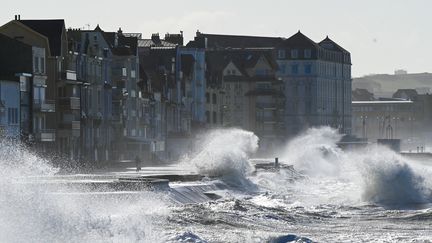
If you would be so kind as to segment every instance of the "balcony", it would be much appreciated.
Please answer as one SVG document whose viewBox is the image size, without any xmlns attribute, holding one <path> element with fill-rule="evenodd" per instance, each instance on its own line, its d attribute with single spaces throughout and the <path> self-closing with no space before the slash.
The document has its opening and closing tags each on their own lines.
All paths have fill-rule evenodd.
<svg viewBox="0 0 432 243">
<path fill-rule="evenodd" d="M 141 125 L 150 125 L 151 123 L 150 115 L 148 114 L 144 114 L 139 120 Z"/>
<path fill-rule="evenodd" d="M 55 112 L 55 101 L 53 100 L 46 100 L 34 99 L 34 109 L 38 111 L 45 112 Z"/>
<path fill-rule="evenodd" d="M 67 70 L 62 72 L 61 73 L 61 78 L 62 80 L 71 81 L 75 81 L 77 80 L 77 76 L 75 71 Z"/>
<path fill-rule="evenodd" d="M 46 85 L 46 81 L 47 77 L 46 76 L 38 75 L 34 75 L 33 82 L 33 86 L 44 86 Z"/>
<path fill-rule="evenodd" d="M 257 116 L 256 121 L 259 122 L 266 124 L 276 124 L 277 122 L 277 121 L 276 117 L 258 117 Z"/>
<path fill-rule="evenodd" d="M 276 109 L 281 107 L 281 105 L 274 102 L 262 102 L 258 103 L 257 101 L 256 106 L 259 109 L 263 109 L 276 110 Z"/>
<path fill-rule="evenodd" d="M 37 141 L 46 142 L 55 142 L 56 136 L 56 131 L 54 130 L 43 129 L 41 130 L 35 131 L 35 137 Z"/>
<path fill-rule="evenodd" d="M 59 104 L 62 109 L 71 110 L 79 110 L 80 108 L 80 98 L 78 97 L 62 97 L 60 98 L 59 99 Z"/>
<path fill-rule="evenodd" d="M 63 121 L 60 125 L 58 135 L 59 133 L 59 137 L 68 137 L 72 136 L 75 137 L 79 137 L 80 135 L 80 121 Z"/>
<path fill-rule="evenodd" d="M 62 129 L 73 130 L 80 130 L 80 121 L 64 121 L 60 124 L 60 128 Z"/>
</svg>

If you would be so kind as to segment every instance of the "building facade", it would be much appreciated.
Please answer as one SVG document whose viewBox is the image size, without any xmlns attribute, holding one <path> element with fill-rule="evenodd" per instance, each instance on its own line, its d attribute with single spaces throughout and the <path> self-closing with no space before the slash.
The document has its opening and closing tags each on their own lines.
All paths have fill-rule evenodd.
<svg viewBox="0 0 432 243">
<path fill-rule="evenodd" d="M 323 41 L 316 43 L 304 35 L 300 32 L 283 41 L 277 48 L 277 61 L 279 65 L 279 69 L 278 76 L 284 81 L 286 98 L 285 113 L 287 135 L 291 136 L 311 126 L 330 126 L 337 129 L 342 133 L 347 134 L 351 134 L 351 64 L 350 53 L 338 45 L 327 37 Z"/>
<path fill-rule="evenodd" d="M 424 146 L 424 142 L 420 138 L 418 129 L 420 126 L 419 118 L 413 101 L 397 100 L 380 100 L 376 101 L 352 101 L 352 123 L 353 133 L 351 134 L 361 138 L 368 139 L 369 142 L 374 142 L 379 139 L 401 139 L 401 145 L 403 150 L 416 150 L 416 147 L 420 146 Z"/>
</svg>

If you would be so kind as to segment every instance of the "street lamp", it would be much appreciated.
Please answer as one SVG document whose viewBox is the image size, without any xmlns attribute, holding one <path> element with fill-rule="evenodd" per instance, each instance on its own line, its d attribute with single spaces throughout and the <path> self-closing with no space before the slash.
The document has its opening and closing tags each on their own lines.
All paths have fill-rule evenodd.
<svg viewBox="0 0 432 243">
<path fill-rule="evenodd" d="M 360 116 L 360 117 L 362 120 L 362 132 L 363 138 L 366 138 L 367 137 L 366 124 L 367 116 Z"/>
</svg>

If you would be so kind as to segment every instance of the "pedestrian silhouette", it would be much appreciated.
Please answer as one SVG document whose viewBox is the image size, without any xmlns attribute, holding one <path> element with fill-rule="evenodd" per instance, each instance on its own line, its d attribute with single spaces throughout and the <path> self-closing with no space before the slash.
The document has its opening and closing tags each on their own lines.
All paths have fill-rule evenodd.
<svg viewBox="0 0 432 243">
<path fill-rule="evenodd" d="M 139 172 L 141 169 L 141 161 L 138 155 L 135 157 L 136 172 Z"/>
</svg>

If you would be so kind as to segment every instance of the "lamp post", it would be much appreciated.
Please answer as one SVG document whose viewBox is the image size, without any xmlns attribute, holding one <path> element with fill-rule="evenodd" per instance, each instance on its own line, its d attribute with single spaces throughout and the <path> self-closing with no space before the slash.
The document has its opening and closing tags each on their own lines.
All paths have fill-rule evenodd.
<svg viewBox="0 0 432 243">
<path fill-rule="evenodd" d="M 362 120 L 362 134 L 363 138 L 367 138 L 366 124 L 367 116 L 360 116 L 360 117 Z"/>
</svg>

